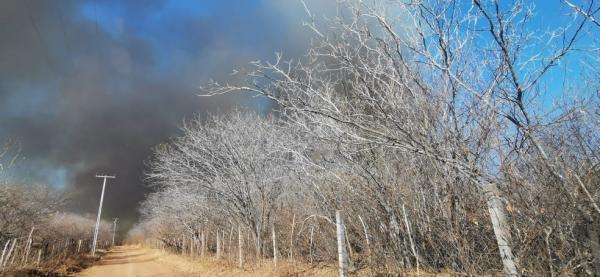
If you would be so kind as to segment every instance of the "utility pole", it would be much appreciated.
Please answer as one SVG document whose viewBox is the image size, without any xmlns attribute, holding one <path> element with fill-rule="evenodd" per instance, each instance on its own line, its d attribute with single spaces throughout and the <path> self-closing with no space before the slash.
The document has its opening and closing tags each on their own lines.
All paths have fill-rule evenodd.
<svg viewBox="0 0 600 277">
<path fill-rule="evenodd" d="M 116 230 L 116 226 L 118 219 L 119 218 L 113 218 L 113 231 L 112 242 L 112 246 L 116 245 L 115 244 L 115 238 Z"/>
<path fill-rule="evenodd" d="M 116 176 L 102 175 L 96 175 L 97 178 L 103 178 L 103 183 L 100 201 L 97 217 L 97 219 L 94 231 L 94 236 L 92 244 L 91 255 L 94 256 L 95 254 L 96 249 L 99 226 L 100 221 L 103 202 L 104 193 L 106 184 L 106 180 L 110 178 L 110 179 L 114 179 L 115 177 Z"/>
</svg>

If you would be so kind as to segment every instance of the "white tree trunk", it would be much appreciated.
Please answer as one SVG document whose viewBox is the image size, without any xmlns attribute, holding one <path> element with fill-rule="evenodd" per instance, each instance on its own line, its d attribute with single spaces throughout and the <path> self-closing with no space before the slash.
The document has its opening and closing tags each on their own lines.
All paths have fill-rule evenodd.
<svg viewBox="0 0 600 277">
<path fill-rule="evenodd" d="M 8 246 L 9 245 L 11 240 L 9 238 L 5 244 L 4 249 L 3 247 L 2 255 L 0 257 L 0 268 L 1 266 L 2 268 L 4 259 Z"/>
<path fill-rule="evenodd" d="M 194 249 L 195 245 L 194 234 L 192 234 L 190 238 L 190 255 L 193 259 L 194 255 Z"/>
<path fill-rule="evenodd" d="M 17 238 L 13 239 L 13 243 L 12 243 L 10 248 L 6 256 L 2 265 L 3 267 L 6 266 L 9 260 L 17 242 Z"/>
<path fill-rule="evenodd" d="M 372 252 L 370 244 L 370 241 L 366 225 L 363 220 L 361 216 L 359 215 L 358 217 L 360 221 L 363 228 L 364 233 L 365 237 L 365 240 L 367 248 L 369 260 L 369 266 L 372 267 Z"/>
<path fill-rule="evenodd" d="M 25 249 L 23 258 L 22 259 L 22 263 L 25 264 L 27 263 L 30 250 L 32 242 L 32 235 L 35 228 L 36 227 L 32 227 L 30 233 L 29 233 Z"/>
<path fill-rule="evenodd" d="M 258 225 L 256 228 L 256 236 L 253 235 L 255 238 L 256 258 L 260 258 L 262 254 L 262 250 L 261 243 L 262 243 L 261 238 L 261 230 Z"/>
<path fill-rule="evenodd" d="M 407 231 L 411 250 L 416 261 L 416 264 L 417 276 L 420 276 L 420 271 L 419 264 L 420 266 L 419 260 L 418 253 L 413 240 L 411 231 L 410 226 L 404 204 L 402 204 L 402 207 L 403 215 Z"/>
<path fill-rule="evenodd" d="M 15 247 L 17 243 L 17 239 L 15 237 L 13 245 L 11 248 L 11 251 L 9 253 L 9 258 L 12 254 L 12 256 L 10 260 L 9 266 L 13 264 L 14 262 L 15 256 L 16 258 L 16 253 L 17 249 Z"/>
<path fill-rule="evenodd" d="M 482 187 L 487 198 L 487 204 L 492 224 L 504 269 L 507 276 L 520 276 L 516 267 L 511 247 L 511 241 L 510 230 L 506 218 L 503 200 L 498 196 L 499 194 L 496 184 L 489 184 Z"/>
<path fill-rule="evenodd" d="M 232 237 L 234 228 L 233 224 L 230 229 L 228 243 L 227 248 L 228 246 L 227 251 L 228 255 L 231 255 L 232 251 L 231 253 Z"/>
<path fill-rule="evenodd" d="M 338 253 L 339 269 L 340 277 L 348 277 L 348 256 L 345 243 L 345 229 L 343 219 L 340 210 L 336 210 L 336 233 L 337 239 Z"/>
</svg>

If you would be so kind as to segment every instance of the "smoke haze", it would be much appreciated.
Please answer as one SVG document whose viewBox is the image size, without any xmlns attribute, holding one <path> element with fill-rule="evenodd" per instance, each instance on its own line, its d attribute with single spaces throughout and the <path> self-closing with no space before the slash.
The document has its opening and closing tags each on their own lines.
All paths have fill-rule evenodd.
<svg viewBox="0 0 600 277">
<path fill-rule="evenodd" d="M 137 205 L 148 191 L 143 182 L 144 161 L 150 155 L 152 147 L 177 134 L 177 127 L 185 117 L 200 113 L 223 111 L 234 105 L 251 105 L 258 108 L 268 108 L 267 104 L 244 98 L 231 96 L 215 98 L 197 98 L 198 87 L 210 78 L 232 82 L 230 71 L 252 60 L 272 58 L 275 51 L 282 51 L 287 58 L 300 55 L 308 45 L 307 32 L 301 25 L 304 12 L 300 1 L 162 1 L 158 0 L 132 1 L 81 1 L 61 0 L 51 1 L 9 0 L 0 2 L 0 141 L 13 140 L 20 144 L 20 161 L 8 172 L 9 179 L 15 182 L 47 184 L 70 193 L 69 210 L 80 213 L 95 213 L 102 181 L 94 177 L 96 173 L 115 174 L 117 179 L 109 180 L 102 218 L 120 217 L 125 230 L 137 217 Z"/>
</svg>

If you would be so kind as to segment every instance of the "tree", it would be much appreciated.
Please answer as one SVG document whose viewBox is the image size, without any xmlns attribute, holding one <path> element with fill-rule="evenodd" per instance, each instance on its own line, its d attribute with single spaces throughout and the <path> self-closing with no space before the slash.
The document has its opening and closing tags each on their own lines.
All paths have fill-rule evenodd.
<svg viewBox="0 0 600 277">
<path fill-rule="evenodd" d="M 426 165 L 439 173 L 447 185 L 443 193 L 448 194 L 449 218 L 454 218 L 456 213 L 470 212 L 474 207 L 463 206 L 463 211 L 456 211 L 457 206 L 473 203 L 458 203 L 465 187 L 472 191 L 485 190 L 493 194 L 488 205 L 505 272 L 509 275 L 520 275 L 511 248 L 523 246 L 511 240 L 509 233 L 520 230 L 522 222 L 508 225 L 502 203 L 514 196 L 507 196 L 516 184 L 510 181 L 523 176 L 510 167 L 522 163 L 526 166 L 542 165 L 546 175 L 536 184 L 528 184 L 529 193 L 537 191 L 545 185 L 566 196 L 567 203 L 585 223 L 591 244 L 596 246 L 598 183 L 584 182 L 578 172 L 548 155 L 548 150 L 554 146 L 541 138 L 564 120 L 589 111 L 598 101 L 581 93 L 576 105 L 566 104 L 548 115 L 547 108 L 536 102 L 544 87 L 551 81 L 548 74 L 578 46 L 592 19 L 587 12 L 574 15 L 571 25 L 540 35 L 536 34 L 531 24 L 532 9 L 520 0 L 507 4 L 476 1 L 469 5 L 457 1 L 387 2 L 360 2 L 348 1 L 342 3 L 340 15 L 327 23 L 328 32 L 321 31 L 313 21 L 306 24 L 315 32 L 313 45 L 304 59 L 296 62 L 284 62 L 279 54 L 274 62 L 254 63 L 254 70 L 248 72 L 248 85 L 222 85 L 215 82 L 205 89 L 206 96 L 241 91 L 270 98 L 279 108 L 286 121 L 313 128 L 315 136 L 327 141 L 338 141 L 348 157 L 374 148 L 393 153 L 397 157 L 424 160 Z M 597 172 L 593 163 L 582 163 L 588 166 L 585 172 Z M 584 91 L 597 92 L 597 87 L 577 87 Z M 594 2 L 590 0 L 588 10 L 594 11 Z M 552 270 L 554 257 L 549 256 L 549 263 Z M 597 140 L 592 139 L 592 148 L 597 146 Z M 548 201 L 557 195 L 548 195 Z M 562 132 L 559 137 L 570 135 Z M 581 165 L 581 157 L 575 163 Z"/>
<path fill-rule="evenodd" d="M 280 198 L 288 191 L 293 191 L 296 159 L 297 155 L 288 144 L 297 141 L 292 133 L 284 131 L 285 126 L 278 126 L 276 119 L 271 116 L 263 117 L 251 112 L 235 111 L 225 116 L 213 116 L 204 121 L 200 117 L 186 123 L 182 128 L 184 134 L 170 144 L 157 147 L 148 176 L 149 180 L 161 188 L 159 194 L 169 197 L 150 198 L 145 205 L 145 210 L 150 211 L 154 209 L 193 210 L 193 213 L 182 213 L 178 220 L 184 215 L 198 222 L 210 221 L 222 230 L 227 230 L 232 226 L 240 224 L 249 227 L 255 239 L 257 253 L 263 253 L 263 245 L 268 239 L 269 229 L 273 214 L 280 204 Z M 151 200 L 163 201 L 159 208 L 157 203 Z M 223 215 L 231 220 L 224 220 Z M 196 227 L 188 229 L 193 232 Z M 149 212 L 154 216 L 157 212 Z"/>
</svg>

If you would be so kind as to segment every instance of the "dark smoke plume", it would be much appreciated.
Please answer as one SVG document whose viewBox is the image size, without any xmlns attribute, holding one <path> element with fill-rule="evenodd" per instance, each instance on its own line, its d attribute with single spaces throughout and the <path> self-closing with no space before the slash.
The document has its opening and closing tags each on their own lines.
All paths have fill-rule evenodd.
<svg viewBox="0 0 600 277">
<path fill-rule="evenodd" d="M 299 1 L 147 1 L 81 1 L 59 0 L 53 1 L 9 0 L 0 2 L 0 141 L 15 140 L 21 145 L 21 158 L 10 172 L 9 179 L 15 182 L 48 184 L 71 194 L 68 210 L 83 213 L 96 213 L 101 180 L 94 178 L 95 173 L 115 174 L 118 178 L 108 182 L 103 218 L 121 217 L 124 230 L 135 221 L 137 205 L 147 191 L 142 180 L 145 160 L 154 146 L 177 134 L 177 127 L 181 120 L 194 114 L 223 111 L 234 105 L 250 105 L 264 109 L 266 104 L 239 97 L 197 98 L 198 87 L 211 78 L 223 81 L 235 81 L 230 74 L 232 68 L 244 65 L 251 60 L 272 58 L 274 51 L 282 51 L 288 58 L 300 55 L 308 44 L 307 35 L 301 24 L 304 11 Z"/>
</svg>

